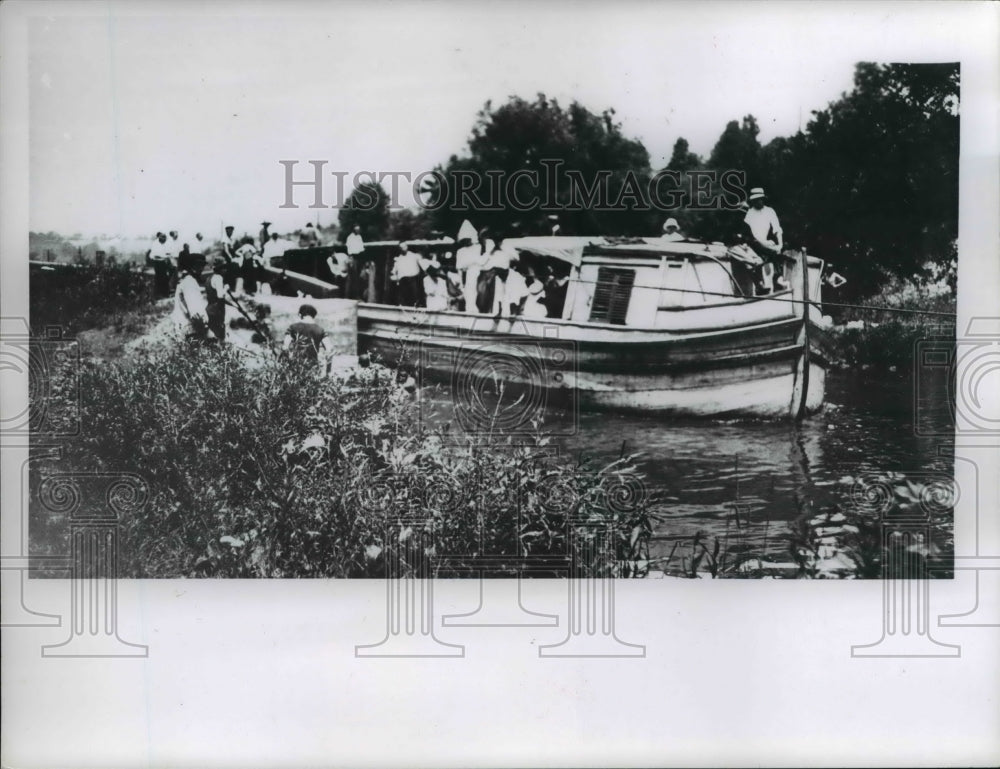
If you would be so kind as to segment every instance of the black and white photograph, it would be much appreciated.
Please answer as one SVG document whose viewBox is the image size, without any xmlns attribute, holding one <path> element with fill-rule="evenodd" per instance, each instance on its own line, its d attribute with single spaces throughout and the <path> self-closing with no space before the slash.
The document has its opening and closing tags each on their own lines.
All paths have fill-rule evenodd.
<svg viewBox="0 0 1000 769">
<path fill-rule="evenodd" d="M 1000 600 L 996 523 L 1000 314 L 998 273 L 997 8 L 987 3 L 329 3 L 4 3 L 5 155 L 3 269 L 3 596 L 6 682 L 22 652 L 46 684 L 4 698 L 23 703 L 9 766 L 810 765 L 996 765 L 1000 743 L 991 709 Z M 97 708 L 128 725 L 77 753 L 37 719 L 60 664 L 94 687 L 105 667 L 124 695 Z M 910 717 L 874 729 L 855 708 L 893 707 L 863 693 L 881 670 Z M 974 666 L 942 686 L 969 706 L 926 728 L 940 676 L 930 665 Z M 472 707 L 435 700 L 424 725 L 417 700 L 403 719 L 396 697 L 420 697 L 440 674 Z M 510 662 L 507 683 L 478 647 L 547 667 L 542 674 Z M 82 692 L 55 709 L 83 739 Z M 471 736 L 495 707 L 506 711 L 496 736 Z M 563 680 L 531 703 L 530 689 Z M 752 710 L 774 699 L 774 718 Z"/>
</svg>

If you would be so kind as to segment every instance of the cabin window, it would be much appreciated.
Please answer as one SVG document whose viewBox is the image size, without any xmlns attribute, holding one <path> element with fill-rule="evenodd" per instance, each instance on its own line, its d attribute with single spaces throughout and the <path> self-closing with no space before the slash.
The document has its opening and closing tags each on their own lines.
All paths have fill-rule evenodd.
<svg viewBox="0 0 1000 769">
<path fill-rule="evenodd" d="M 625 325 L 631 293 L 635 278 L 635 270 L 603 267 L 600 266 L 590 314 L 590 321 Z"/>
</svg>

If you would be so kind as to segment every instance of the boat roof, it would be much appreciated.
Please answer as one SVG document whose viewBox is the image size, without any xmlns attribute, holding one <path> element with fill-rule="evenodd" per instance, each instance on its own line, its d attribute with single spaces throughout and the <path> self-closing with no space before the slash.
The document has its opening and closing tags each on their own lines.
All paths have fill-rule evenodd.
<svg viewBox="0 0 1000 769">
<path fill-rule="evenodd" d="M 438 246 L 455 245 L 455 240 L 448 236 L 438 239 L 417 239 L 395 240 L 389 240 L 366 242 L 364 243 L 365 247 L 389 247 L 398 246 L 404 242 L 409 246 Z"/>
<path fill-rule="evenodd" d="M 581 264 L 585 255 L 634 256 L 651 256 L 670 255 L 719 259 L 725 256 L 726 248 L 723 244 L 680 241 L 666 241 L 658 237 L 646 238 L 612 239 L 600 236 L 587 237 L 567 236 L 541 236 L 506 239 L 505 245 L 518 251 L 557 259 L 577 266 Z"/>
</svg>

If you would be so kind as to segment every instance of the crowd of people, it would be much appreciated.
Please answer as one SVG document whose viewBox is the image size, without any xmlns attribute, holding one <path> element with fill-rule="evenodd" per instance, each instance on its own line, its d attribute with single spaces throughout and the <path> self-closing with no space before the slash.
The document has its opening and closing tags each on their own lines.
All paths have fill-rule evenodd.
<svg viewBox="0 0 1000 769">
<path fill-rule="evenodd" d="M 394 287 L 394 303 L 401 306 L 422 307 L 431 310 L 472 312 L 500 317 L 521 316 L 531 318 L 561 317 L 569 276 L 569 269 L 532 261 L 506 246 L 504 236 L 500 234 L 493 235 L 485 228 L 477 232 L 472 227 L 463 225 L 453 250 L 424 255 L 415 252 L 405 243 L 401 243 L 393 261 L 389 278 Z"/>
<path fill-rule="evenodd" d="M 342 245 L 335 245 L 325 260 L 325 274 L 315 275 L 339 288 L 341 297 L 439 311 L 471 312 L 495 317 L 562 318 L 570 276 L 570 266 L 561 262 L 534 258 L 507 246 L 503 234 L 475 228 L 465 220 L 456 239 L 440 238 L 434 241 L 401 242 L 385 268 L 389 292 L 378 290 L 376 260 L 368 253 L 360 226 L 354 226 Z M 313 248 L 322 244 L 319 232 L 310 222 L 299 233 L 298 242 L 280 238 L 264 220 L 256 242 L 251 236 L 234 237 L 234 228 L 228 225 L 216 247 L 203 297 L 200 281 L 207 265 L 208 246 L 199 232 L 187 242 L 174 231 L 159 234 L 147 257 L 155 270 L 157 294 L 168 297 L 176 275 L 175 309 L 189 319 L 197 331 L 199 323 L 218 340 L 225 340 L 225 307 L 244 295 L 269 294 L 309 297 L 300 290 L 295 290 L 284 270 L 279 274 L 263 269 L 291 248 Z M 777 269 L 785 241 L 777 213 L 768 205 L 763 187 L 750 189 L 746 202 L 734 211 L 731 228 L 724 238 L 736 287 L 743 296 L 764 296 L 786 286 Z M 665 220 L 661 240 L 667 244 L 688 240 L 675 217 Z M 315 309 L 306 304 L 302 324 L 315 317 Z M 558 218 L 552 217 L 551 235 L 559 234 Z M 832 273 L 825 281 L 844 279 Z"/>
</svg>

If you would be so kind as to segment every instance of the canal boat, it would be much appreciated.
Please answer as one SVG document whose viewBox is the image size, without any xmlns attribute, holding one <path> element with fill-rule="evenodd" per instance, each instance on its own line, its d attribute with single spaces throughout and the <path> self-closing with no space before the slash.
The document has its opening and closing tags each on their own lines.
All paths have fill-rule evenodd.
<svg viewBox="0 0 1000 769">
<path fill-rule="evenodd" d="M 401 307 L 386 299 L 391 287 L 387 274 L 397 243 L 368 244 L 365 253 L 376 301 L 358 303 L 358 350 L 459 383 L 470 377 L 499 377 L 538 393 L 569 394 L 579 407 L 698 417 L 801 417 L 823 406 L 828 348 L 820 306 L 823 260 L 790 250 L 779 261 L 775 290 L 760 296 L 739 277 L 739 260 L 722 244 L 646 238 L 619 239 L 545 236 L 507 239 L 504 244 L 523 259 L 561 267 L 566 298 L 544 318 L 491 316 L 473 312 Z M 322 248 L 287 253 L 286 276 L 315 296 L 336 296 L 339 289 L 321 278 Z M 410 248 L 428 256 L 454 252 L 454 241 L 408 241 Z"/>
</svg>

